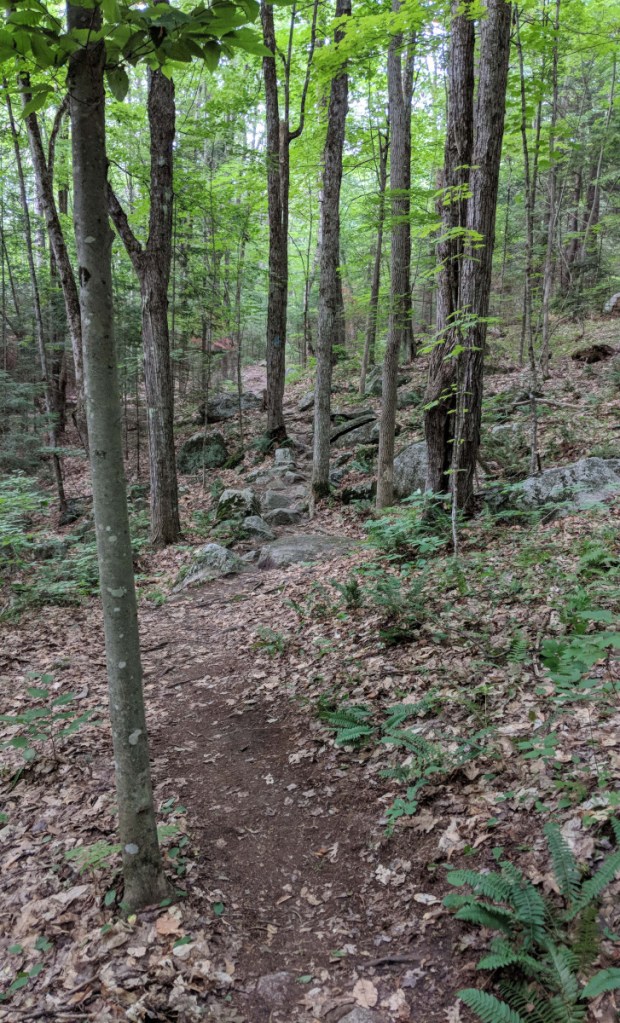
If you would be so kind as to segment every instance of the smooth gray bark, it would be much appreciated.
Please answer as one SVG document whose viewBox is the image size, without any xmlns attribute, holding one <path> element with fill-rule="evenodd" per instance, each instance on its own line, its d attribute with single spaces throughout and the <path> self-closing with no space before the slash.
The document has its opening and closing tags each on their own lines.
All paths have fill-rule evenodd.
<svg viewBox="0 0 620 1023">
<path fill-rule="evenodd" d="M 105 106 L 103 79 L 105 44 L 97 42 L 77 49 L 70 58 L 68 80 L 71 112 L 75 227 L 79 272 L 87 411 L 90 445 L 90 457 L 104 630 L 120 836 L 125 887 L 124 903 L 130 910 L 161 901 L 168 893 L 158 844 L 153 801 L 143 695 L 139 635 L 122 450 L 121 415 L 113 325 L 113 299 L 111 269 L 112 232 L 108 220 L 106 189 Z M 67 5 L 69 29 L 98 29 L 98 10 Z"/>
<path fill-rule="evenodd" d="M 379 130 L 378 135 L 379 158 L 378 173 L 378 196 L 379 200 L 375 249 L 372 272 L 368 314 L 364 350 L 360 375 L 359 394 L 363 396 L 365 391 L 368 368 L 376 364 L 376 339 L 380 289 L 383 240 L 385 217 L 385 197 L 387 181 L 387 165 L 389 146 L 389 127 L 384 136 Z"/>
<path fill-rule="evenodd" d="M 323 233 L 321 245 L 317 329 L 317 358 L 315 390 L 312 488 L 313 498 L 318 501 L 329 493 L 331 386 L 334 342 L 343 335 L 343 311 L 340 272 L 340 198 L 346 118 L 348 105 L 348 75 L 345 66 L 331 81 L 327 133 L 323 158 Z M 341 18 L 351 15 L 351 0 L 337 0 L 335 16 Z M 340 25 L 335 32 L 335 46 L 344 38 L 344 28 Z"/>
</svg>

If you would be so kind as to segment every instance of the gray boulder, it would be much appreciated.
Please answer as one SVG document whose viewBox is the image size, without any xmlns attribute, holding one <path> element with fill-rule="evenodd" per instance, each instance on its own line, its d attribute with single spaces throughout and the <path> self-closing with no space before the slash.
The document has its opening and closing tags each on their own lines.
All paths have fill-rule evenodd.
<svg viewBox="0 0 620 1023">
<path fill-rule="evenodd" d="M 316 534 L 300 534 L 281 538 L 261 548 L 259 555 L 258 567 L 263 569 L 282 568 L 293 564 L 321 560 L 325 560 L 342 555 L 348 552 L 352 545 L 352 541 L 345 537 Z"/>
<path fill-rule="evenodd" d="M 347 505 L 357 501 L 371 501 L 376 494 L 377 485 L 375 480 L 371 480 L 353 484 L 343 488 L 340 495 L 342 503 Z"/>
<path fill-rule="evenodd" d="M 373 396 L 382 396 L 382 375 L 383 371 L 381 366 L 376 366 L 367 376 L 365 386 L 365 394 Z M 400 374 L 397 379 L 397 388 L 409 382 L 410 377 Z"/>
<path fill-rule="evenodd" d="M 294 461 L 293 454 L 290 448 L 277 448 L 274 453 L 274 462 L 276 466 L 282 466 L 288 469 L 292 468 L 294 465 Z"/>
<path fill-rule="evenodd" d="M 251 516 L 259 513 L 259 501 L 254 491 L 248 488 L 244 489 L 229 489 L 223 491 L 218 502 L 216 516 L 219 521 Z"/>
<path fill-rule="evenodd" d="M 304 394 L 298 404 L 297 408 L 299 412 L 304 412 L 308 411 L 313 408 L 314 404 L 314 391 L 309 391 Z"/>
<path fill-rule="evenodd" d="M 355 443 L 365 443 L 368 441 L 351 439 L 351 433 L 357 436 L 361 433 L 370 437 L 373 427 L 377 422 L 375 414 L 371 412 L 357 418 L 335 426 L 330 432 L 330 443 L 335 446 L 348 446 Z"/>
<path fill-rule="evenodd" d="M 254 515 L 245 518 L 243 521 L 243 527 L 245 531 L 249 536 L 258 538 L 267 541 L 275 539 L 275 535 L 266 521 L 260 516 Z"/>
<path fill-rule="evenodd" d="M 427 451 L 425 442 L 417 442 L 407 446 L 398 453 L 394 460 L 394 494 L 399 500 L 409 496 L 418 490 L 425 491 L 428 464 Z"/>
<path fill-rule="evenodd" d="M 223 392 L 214 394 L 208 401 L 206 423 L 215 423 L 233 419 L 238 416 L 239 408 L 239 400 L 237 395 Z M 262 408 L 263 403 L 262 398 L 252 392 L 245 392 L 241 397 L 241 405 L 242 411 L 252 411 Z M 204 406 L 200 415 L 204 422 Z"/>
<path fill-rule="evenodd" d="M 261 499 L 261 511 L 264 513 L 275 509 L 286 508 L 290 507 L 291 501 L 290 497 L 283 491 L 267 490 Z"/>
<path fill-rule="evenodd" d="M 588 508 L 605 500 L 612 493 L 620 488 L 620 458 L 604 459 L 596 457 L 582 459 L 570 465 L 546 470 L 537 476 L 527 478 L 514 486 L 508 501 L 520 508 L 535 509 L 549 503 L 560 503 L 567 502 L 577 508 Z"/>
<path fill-rule="evenodd" d="M 210 469 L 222 467 L 228 459 L 229 455 L 223 435 L 218 432 L 210 434 L 199 432 L 184 442 L 179 450 L 177 461 L 178 471 L 184 473 L 196 473 L 202 471 L 203 467 Z"/>
<path fill-rule="evenodd" d="M 620 292 L 610 297 L 605 304 L 603 312 L 608 315 L 620 315 Z"/>
<path fill-rule="evenodd" d="M 178 582 L 174 588 L 174 592 L 205 583 L 226 575 L 234 574 L 240 571 L 242 567 L 242 563 L 239 557 L 231 551 L 215 543 L 210 543 L 196 551 L 188 570 Z"/>
<path fill-rule="evenodd" d="M 264 518 L 270 525 L 281 526 L 298 524 L 302 519 L 302 510 L 285 507 L 280 507 L 272 510 L 264 512 Z"/>
</svg>

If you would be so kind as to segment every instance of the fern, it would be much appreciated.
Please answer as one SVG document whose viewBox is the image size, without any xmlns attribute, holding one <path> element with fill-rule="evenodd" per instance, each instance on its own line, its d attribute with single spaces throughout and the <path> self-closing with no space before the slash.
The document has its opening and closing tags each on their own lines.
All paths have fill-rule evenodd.
<svg viewBox="0 0 620 1023">
<path fill-rule="evenodd" d="M 616 875 L 620 870 L 620 850 L 609 856 L 604 862 L 594 876 L 583 883 L 577 901 L 566 915 L 566 921 L 572 921 L 576 915 L 597 900 L 606 887 L 614 881 Z"/>
<path fill-rule="evenodd" d="M 586 998 L 594 998 L 607 991 L 620 988 L 620 968 L 609 968 L 597 972 L 591 979 L 582 991 L 582 996 Z"/>
<path fill-rule="evenodd" d="M 447 875 L 446 881 L 453 886 L 469 885 L 474 891 L 494 900 L 502 902 L 508 901 L 512 887 L 498 873 L 480 873 L 470 870 L 451 870 Z"/>
<path fill-rule="evenodd" d="M 567 901 L 570 907 L 577 901 L 580 893 L 581 877 L 577 864 L 572 852 L 563 837 L 558 826 L 555 822 L 549 822 L 544 829 L 553 865 L 554 873 L 561 893 Z"/>
<path fill-rule="evenodd" d="M 356 743 L 361 739 L 369 736 L 375 731 L 372 727 L 361 725 L 354 725 L 349 727 L 343 728 L 336 734 L 335 739 L 336 744 L 341 745 L 348 745 Z"/>
<path fill-rule="evenodd" d="M 485 992 L 470 988 L 458 991 L 458 997 L 479 1016 L 483 1023 L 526 1023 L 525 1018 L 513 1010 L 506 1003 L 501 1001 L 494 996 Z"/>
<path fill-rule="evenodd" d="M 467 885 L 474 894 L 446 896 L 443 903 L 454 911 L 456 918 L 504 933 L 505 937 L 494 937 L 489 953 L 478 962 L 478 969 L 492 971 L 504 1002 L 485 992 L 470 989 L 460 992 L 460 997 L 478 1016 L 482 1023 L 502 1023 L 515 1020 L 530 1023 L 586 1023 L 587 1000 L 620 986 L 620 968 L 600 970 L 584 987 L 579 977 L 580 971 L 597 957 L 599 939 L 596 925 L 599 897 L 620 870 L 620 849 L 609 855 L 594 876 L 582 882 L 579 867 L 556 823 L 551 822 L 544 829 L 560 893 L 567 907 L 560 913 L 551 898 L 546 901 L 517 867 L 507 861 L 501 863 L 499 872 L 486 874 L 468 870 L 453 870 L 446 876 L 450 884 Z M 616 838 L 620 843 L 620 822 L 614 818 L 610 822 Z"/>
</svg>

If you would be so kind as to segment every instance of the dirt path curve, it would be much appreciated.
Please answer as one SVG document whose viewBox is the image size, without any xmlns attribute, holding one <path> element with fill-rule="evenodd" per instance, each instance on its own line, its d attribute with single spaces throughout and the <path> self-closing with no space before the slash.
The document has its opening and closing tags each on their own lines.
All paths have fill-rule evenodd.
<svg viewBox="0 0 620 1023">
<path fill-rule="evenodd" d="M 189 879 L 193 900 L 200 897 L 205 918 L 212 921 L 219 950 L 234 967 L 230 1018 L 248 1023 L 266 1023 L 345 1019 L 361 1000 L 377 1006 L 351 1018 L 351 1023 L 381 1023 L 388 1020 L 446 1021 L 446 1008 L 455 1001 L 448 954 L 452 926 L 433 894 L 438 880 L 426 870 L 425 836 L 405 830 L 387 843 L 379 819 L 378 793 L 359 782 L 354 761 L 326 746 L 324 733 L 308 734 L 310 717 L 275 682 L 257 685 L 254 607 L 259 591 L 276 618 L 284 573 L 254 571 L 210 585 L 167 603 L 157 634 L 166 677 L 146 687 L 160 705 L 152 743 L 156 779 L 169 778 L 187 808 L 190 833 L 198 853 L 199 875 Z M 430 894 L 431 905 L 417 904 L 414 895 L 421 890 Z M 398 878 L 397 887 L 390 887 L 385 877 Z M 424 876 L 416 876 L 416 864 L 423 864 Z"/>
</svg>

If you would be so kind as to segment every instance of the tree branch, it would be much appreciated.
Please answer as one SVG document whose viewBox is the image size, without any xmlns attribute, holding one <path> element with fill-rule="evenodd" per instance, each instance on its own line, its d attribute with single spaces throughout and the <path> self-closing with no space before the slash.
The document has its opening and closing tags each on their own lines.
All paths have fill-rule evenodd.
<svg viewBox="0 0 620 1023">
<path fill-rule="evenodd" d="M 127 216 L 111 186 L 108 181 L 106 192 L 107 196 L 108 212 L 134 266 L 137 271 L 137 266 L 143 253 L 143 248 L 141 244 L 134 234 L 129 224 Z"/>
<path fill-rule="evenodd" d="M 301 136 L 304 127 L 305 119 L 305 111 L 306 101 L 309 84 L 311 68 L 316 40 L 316 31 L 318 8 L 318 0 L 314 0 L 313 14 L 311 30 L 310 48 L 307 62 L 306 71 L 300 103 L 300 112 L 299 123 L 297 127 L 294 131 L 288 131 L 288 143 Z"/>
</svg>

